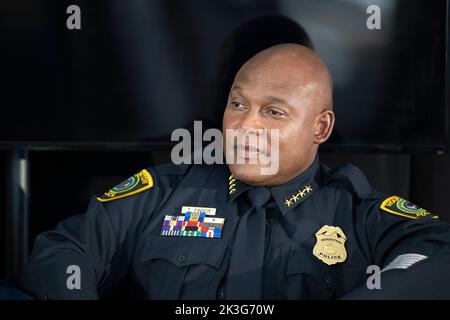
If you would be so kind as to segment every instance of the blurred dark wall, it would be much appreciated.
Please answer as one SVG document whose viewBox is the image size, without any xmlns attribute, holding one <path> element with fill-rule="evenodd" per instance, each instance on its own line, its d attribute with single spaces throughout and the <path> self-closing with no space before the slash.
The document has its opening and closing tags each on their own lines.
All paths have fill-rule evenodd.
<svg viewBox="0 0 450 320">
<path fill-rule="evenodd" d="M 166 139 L 174 129 L 190 126 L 194 120 L 201 120 L 212 126 L 218 126 L 231 80 L 242 63 L 260 49 L 283 42 L 292 42 L 314 47 L 328 64 L 334 80 L 334 109 L 337 115 L 336 130 L 326 145 L 339 153 L 344 146 L 355 151 L 366 148 L 381 151 L 445 150 L 444 67 L 445 63 L 446 1 L 408 0 L 380 1 L 382 16 L 382 30 L 369 30 L 366 25 L 368 3 L 358 0 L 295 0 L 228 0 L 214 1 L 192 0 L 131 0 L 75 1 L 81 8 L 81 30 L 67 30 L 66 25 L 68 0 L 2 0 L 0 4 L 0 81 L 3 90 L 0 99 L 5 116 L 0 117 L 0 144 L 33 146 L 45 144 L 57 150 L 62 143 L 116 143 L 141 144 L 158 139 Z"/>
<path fill-rule="evenodd" d="M 3 179 L 0 179 L 0 277 L 5 274 L 5 262 L 7 258 L 6 255 L 6 195 L 6 179 L 4 178 L 6 175 L 6 162 L 5 151 L 0 150 L 0 175 Z"/>
</svg>

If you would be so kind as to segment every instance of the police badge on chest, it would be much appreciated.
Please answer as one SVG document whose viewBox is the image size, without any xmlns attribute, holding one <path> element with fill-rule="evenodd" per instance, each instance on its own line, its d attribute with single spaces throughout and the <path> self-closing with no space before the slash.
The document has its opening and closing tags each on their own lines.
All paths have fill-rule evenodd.
<svg viewBox="0 0 450 320">
<path fill-rule="evenodd" d="M 324 225 L 315 235 L 317 241 L 313 249 L 313 253 L 318 259 L 322 261 L 328 265 L 333 265 L 337 263 L 344 262 L 347 257 L 347 253 L 345 247 L 346 237 L 344 233 L 341 228 L 332 226 Z"/>
</svg>

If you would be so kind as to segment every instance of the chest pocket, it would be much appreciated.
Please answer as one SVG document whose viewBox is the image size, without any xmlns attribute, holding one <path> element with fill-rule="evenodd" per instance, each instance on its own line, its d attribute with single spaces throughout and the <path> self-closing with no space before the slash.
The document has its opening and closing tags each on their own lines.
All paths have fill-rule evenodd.
<svg viewBox="0 0 450 320">
<path fill-rule="evenodd" d="M 145 272 L 148 274 L 146 288 L 150 299 L 215 299 L 217 288 L 224 273 L 223 262 L 225 253 L 227 249 L 227 243 L 222 239 L 183 237 L 150 236 L 147 240 L 142 253 L 142 263 L 144 264 Z"/>
<path fill-rule="evenodd" d="M 360 268 L 353 268 L 348 266 L 343 263 L 330 266 L 319 260 L 309 251 L 303 248 L 296 248 L 290 250 L 286 265 L 286 276 L 279 289 L 279 296 L 285 299 L 317 299 L 324 300 L 337 298 L 363 283 L 364 271 Z"/>
</svg>

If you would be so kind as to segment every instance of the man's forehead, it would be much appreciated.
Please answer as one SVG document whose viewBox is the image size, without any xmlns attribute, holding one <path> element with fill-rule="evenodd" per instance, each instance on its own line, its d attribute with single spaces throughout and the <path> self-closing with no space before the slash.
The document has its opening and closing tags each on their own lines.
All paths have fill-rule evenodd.
<svg viewBox="0 0 450 320">
<path fill-rule="evenodd" d="M 287 78 L 261 77 L 260 76 L 254 77 L 237 77 L 236 78 L 231 88 L 230 93 L 236 92 L 237 94 L 241 94 L 248 98 L 252 97 L 264 100 L 276 101 L 277 100 L 286 104 L 295 105 L 298 99 L 302 99 L 310 95 L 317 90 L 317 83 L 294 80 Z"/>
<path fill-rule="evenodd" d="M 292 77 L 284 76 L 281 74 L 253 73 L 239 73 L 236 77 L 232 87 L 232 89 L 249 90 L 256 87 L 263 87 L 266 89 L 270 89 L 284 91 L 287 93 L 295 89 L 298 89 L 299 84 L 298 79 L 293 79 Z"/>
</svg>

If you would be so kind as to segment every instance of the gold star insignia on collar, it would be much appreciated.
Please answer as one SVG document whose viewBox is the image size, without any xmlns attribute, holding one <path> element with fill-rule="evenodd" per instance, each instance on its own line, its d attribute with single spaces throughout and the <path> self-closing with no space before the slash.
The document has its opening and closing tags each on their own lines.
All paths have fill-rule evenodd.
<svg viewBox="0 0 450 320">
<path fill-rule="evenodd" d="M 288 199 L 286 199 L 284 204 L 288 206 L 289 208 L 292 204 L 292 201 Z"/>
<path fill-rule="evenodd" d="M 314 190 L 310 187 L 312 186 L 305 186 L 302 190 L 298 190 L 298 192 L 297 193 L 292 195 L 290 198 L 286 198 L 284 204 L 288 207 L 289 207 L 298 201 L 305 196 L 313 191 Z"/>
<path fill-rule="evenodd" d="M 230 175 L 229 180 L 229 193 L 230 195 L 236 191 L 235 186 L 236 186 L 235 182 L 236 180 L 233 175 Z"/>
</svg>

